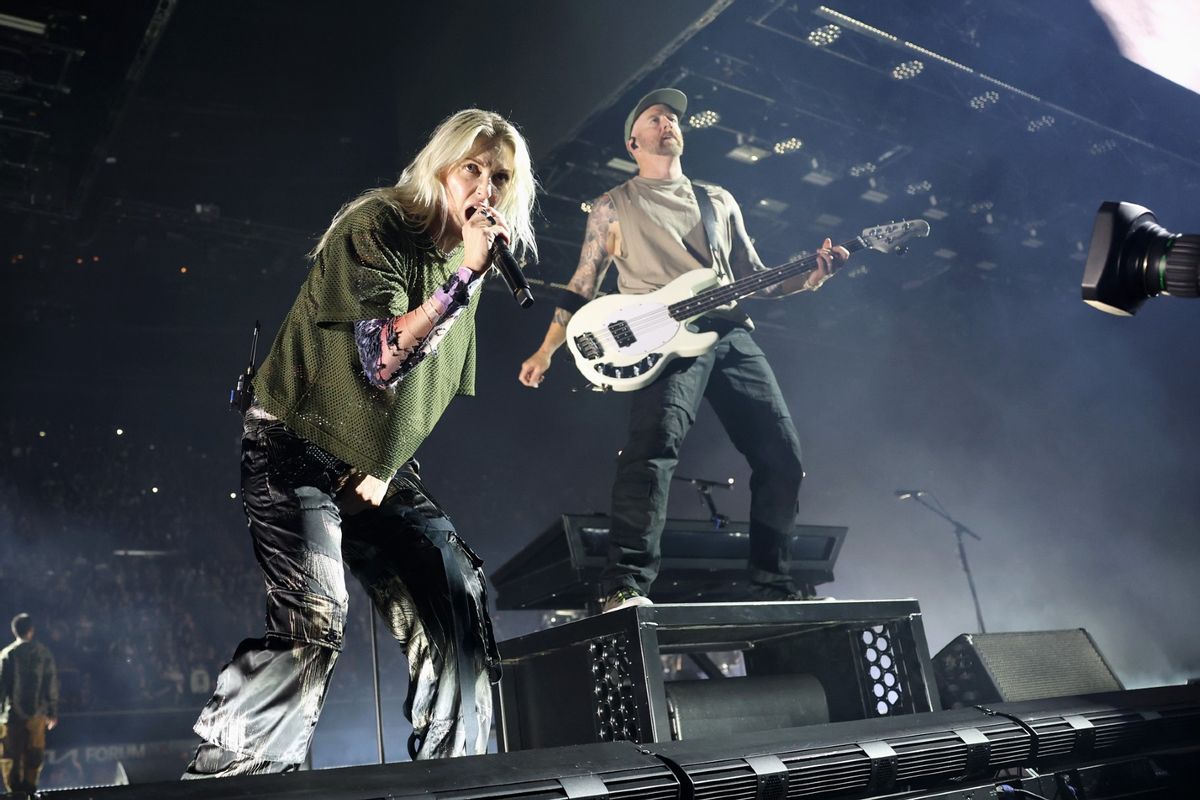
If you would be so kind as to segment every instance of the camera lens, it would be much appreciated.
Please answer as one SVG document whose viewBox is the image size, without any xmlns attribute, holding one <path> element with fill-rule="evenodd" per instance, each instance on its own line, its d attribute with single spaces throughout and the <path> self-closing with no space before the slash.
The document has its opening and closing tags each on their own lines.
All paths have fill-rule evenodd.
<svg viewBox="0 0 1200 800">
<path fill-rule="evenodd" d="M 1200 296 L 1200 235 L 1171 233 L 1157 223 L 1155 216 L 1149 209 L 1130 203 L 1105 202 L 1101 206 L 1096 220 L 1081 288 L 1084 301 L 1100 310 L 1119 315 L 1132 315 L 1148 297 L 1164 294 L 1180 297 Z"/>
</svg>

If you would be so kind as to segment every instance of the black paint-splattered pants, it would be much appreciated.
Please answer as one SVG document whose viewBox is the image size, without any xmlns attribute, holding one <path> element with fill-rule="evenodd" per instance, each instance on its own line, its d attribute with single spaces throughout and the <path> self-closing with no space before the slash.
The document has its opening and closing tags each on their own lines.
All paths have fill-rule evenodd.
<svg viewBox="0 0 1200 800">
<path fill-rule="evenodd" d="M 498 677 L 498 659 L 487 610 L 482 563 L 464 544 L 443 511 L 422 485 L 413 463 L 398 471 L 381 506 L 343 518 L 334 499 L 349 470 L 346 465 L 288 430 L 282 423 L 251 410 L 246 419 L 242 451 L 242 489 L 249 530 L 267 586 L 266 636 L 243 641 L 219 676 L 214 694 L 193 728 L 204 740 L 184 778 L 290 771 L 305 759 L 342 643 L 348 602 L 344 566 L 360 580 L 389 630 L 406 652 L 410 682 L 405 711 L 414 728 L 409 751 L 417 759 L 484 753 L 492 717 L 489 681 Z"/>
</svg>

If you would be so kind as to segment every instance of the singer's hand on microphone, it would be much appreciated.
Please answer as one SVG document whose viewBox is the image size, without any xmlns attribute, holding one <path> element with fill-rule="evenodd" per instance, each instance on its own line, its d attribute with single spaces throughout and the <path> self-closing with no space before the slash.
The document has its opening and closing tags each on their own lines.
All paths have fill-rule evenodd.
<svg viewBox="0 0 1200 800">
<path fill-rule="evenodd" d="M 464 246 L 463 265 L 477 274 L 485 271 L 490 265 L 490 251 L 493 243 L 497 236 L 510 243 L 511 237 L 507 223 L 499 210 L 482 201 L 463 227 L 462 235 Z"/>
</svg>

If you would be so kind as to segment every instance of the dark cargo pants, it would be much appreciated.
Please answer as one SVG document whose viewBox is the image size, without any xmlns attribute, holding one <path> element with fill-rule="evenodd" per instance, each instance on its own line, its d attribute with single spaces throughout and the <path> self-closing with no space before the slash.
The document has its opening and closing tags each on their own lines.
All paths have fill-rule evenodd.
<svg viewBox="0 0 1200 800">
<path fill-rule="evenodd" d="M 304 761 L 341 646 L 348 602 L 343 565 L 360 580 L 388 629 L 405 650 L 409 668 L 409 689 L 405 712 L 414 727 L 409 752 L 416 759 L 485 753 L 491 721 L 490 679 L 498 674 L 498 659 L 488 614 L 481 561 L 467 548 L 410 463 L 394 477 L 382 506 L 343 518 L 334 499 L 349 467 L 271 419 L 256 419 L 253 410 L 246 420 L 242 457 L 242 490 L 250 533 L 267 588 L 266 636 L 243 641 L 218 677 L 215 693 L 200 715 L 194 729 L 204 740 L 185 778 L 287 771 Z"/>
<path fill-rule="evenodd" d="M 799 438 L 777 382 L 764 354 L 744 327 L 721 320 L 702 320 L 697 327 L 722 334 L 715 347 L 700 357 L 675 360 L 654 383 L 632 393 L 627 443 L 620 454 L 612 493 L 609 561 L 600 585 L 604 595 L 626 586 L 647 593 L 659 570 L 661 559 L 660 541 L 666 517 L 669 488 L 684 438 L 695 421 L 702 398 L 706 397 L 736 448 L 745 456 L 751 468 L 750 563 L 753 581 L 793 589 L 785 569 L 788 539 L 798 511 L 798 494 L 803 475 Z"/>
</svg>

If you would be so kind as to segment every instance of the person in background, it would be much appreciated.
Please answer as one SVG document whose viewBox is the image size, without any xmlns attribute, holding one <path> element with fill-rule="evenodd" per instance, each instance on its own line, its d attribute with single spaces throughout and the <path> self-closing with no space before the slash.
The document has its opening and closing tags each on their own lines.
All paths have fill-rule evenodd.
<svg viewBox="0 0 1200 800">
<path fill-rule="evenodd" d="M 17 798 L 32 797 L 36 791 L 44 759 L 47 732 L 55 728 L 58 720 L 59 685 L 55 660 L 49 649 L 40 642 L 34 641 L 35 627 L 30 614 L 22 613 L 13 618 L 10 626 L 16 640 L 0 651 L 0 770 L 6 790 Z"/>
</svg>

